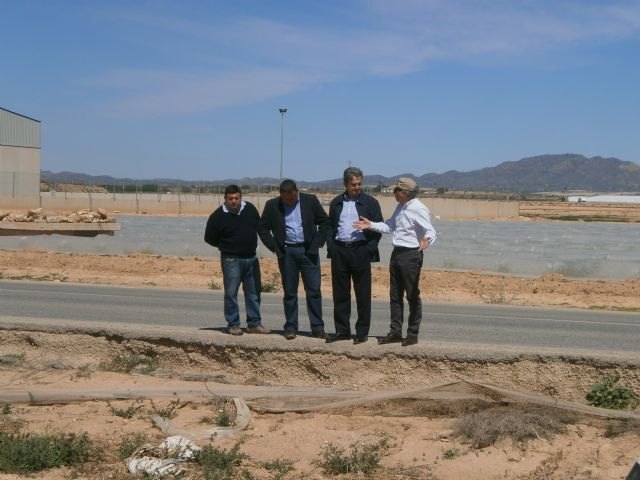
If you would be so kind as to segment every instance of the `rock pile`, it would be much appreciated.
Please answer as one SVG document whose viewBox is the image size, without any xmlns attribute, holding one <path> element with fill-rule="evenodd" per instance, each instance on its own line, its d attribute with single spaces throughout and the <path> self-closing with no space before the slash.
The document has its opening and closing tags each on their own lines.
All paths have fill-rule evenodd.
<svg viewBox="0 0 640 480">
<path fill-rule="evenodd" d="M 90 211 L 89 209 L 85 209 L 74 212 L 64 212 L 61 214 L 57 214 L 49 212 L 44 212 L 42 208 L 29 209 L 26 213 L 14 212 L 4 212 L 0 211 L 0 221 L 5 222 L 22 222 L 45 223 L 116 223 L 116 219 L 110 216 L 106 210 L 100 208 L 95 211 Z"/>
</svg>

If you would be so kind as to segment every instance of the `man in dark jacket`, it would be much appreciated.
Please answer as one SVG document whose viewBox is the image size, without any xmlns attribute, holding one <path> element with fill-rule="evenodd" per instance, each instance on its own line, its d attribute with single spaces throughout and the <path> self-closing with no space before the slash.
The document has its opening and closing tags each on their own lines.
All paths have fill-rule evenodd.
<svg viewBox="0 0 640 480">
<path fill-rule="evenodd" d="M 258 227 L 258 233 L 263 244 L 277 256 L 284 292 L 283 302 L 285 315 L 284 337 L 291 340 L 295 338 L 298 330 L 298 290 L 300 275 L 305 289 L 307 310 L 313 337 L 326 338 L 322 315 L 321 278 L 319 250 L 325 243 L 329 220 L 319 200 L 315 195 L 299 193 L 296 184 L 293 180 L 287 179 L 280 182 L 280 196 L 266 202 Z"/>
<path fill-rule="evenodd" d="M 348 167 L 343 174 L 345 192 L 332 199 L 329 211 L 330 227 L 327 243 L 328 255 L 331 260 L 335 331 L 335 335 L 327 337 L 327 343 L 351 339 L 350 315 L 351 311 L 351 281 L 353 284 L 357 306 L 357 319 L 355 325 L 356 334 L 354 344 L 365 343 L 368 339 L 371 317 L 371 263 L 380 261 L 378 244 L 382 234 L 369 230 L 359 231 L 352 225 L 362 217 L 383 220 L 380 204 L 376 199 L 362 192 L 363 173 L 358 167 Z"/>
<path fill-rule="evenodd" d="M 243 201 L 240 188 L 236 185 L 227 185 L 224 194 L 224 204 L 214 211 L 210 216 L 207 223 L 204 238 L 205 242 L 219 249 L 220 253 L 224 287 L 224 313 L 228 326 L 228 333 L 235 335 L 242 335 L 237 297 L 240 284 L 242 284 L 244 293 L 247 323 L 247 333 L 266 334 L 271 332 L 261 325 L 260 305 L 261 279 L 259 262 L 256 255 L 257 243 L 257 225 L 259 221 L 258 211 L 253 204 Z"/>
</svg>

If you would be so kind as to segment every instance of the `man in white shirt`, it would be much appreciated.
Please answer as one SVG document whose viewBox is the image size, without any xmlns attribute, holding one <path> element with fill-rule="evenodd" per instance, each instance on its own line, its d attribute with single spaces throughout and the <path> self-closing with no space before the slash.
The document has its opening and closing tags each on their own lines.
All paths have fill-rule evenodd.
<svg viewBox="0 0 640 480">
<path fill-rule="evenodd" d="M 398 204 L 391 218 L 383 222 L 373 222 L 363 217 L 352 225 L 361 230 L 368 229 L 382 233 L 393 233 L 392 242 L 394 247 L 389 264 L 390 280 L 390 330 L 386 336 L 378 339 L 378 344 L 401 343 L 406 346 L 418 344 L 419 329 L 422 317 L 422 307 L 419 286 L 420 275 L 423 263 L 423 251 L 436 241 L 437 235 L 432 225 L 428 208 L 417 198 L 418 186 L 412 178 L 400 177 L 393 187 L 394 195 Z M 403 315 L 403 299 L 405 292 L 409 306 L 409 313 L 406 339 L 402 337 Z"/>
</svg>

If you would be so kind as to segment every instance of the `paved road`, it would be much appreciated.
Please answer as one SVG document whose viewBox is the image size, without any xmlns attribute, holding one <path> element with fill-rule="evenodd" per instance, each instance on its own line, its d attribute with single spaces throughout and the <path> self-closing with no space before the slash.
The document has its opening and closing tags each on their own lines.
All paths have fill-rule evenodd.
<svg viewBox="0 0 640 480">
<path fill-rule="evenodd" d="M 640 350 L 640 314 L 569 309 L 548 309 L 487 305 L 425 304 L 421 337 L 443 343 L 467 344 L 478 347 L 485 345 L 534 348 L 546 348 L 588 351 L 597 354 L 630 352 L 637 354 Z M 187 325 L 195 328 L 224 327 L 222 292 L 216 291 L 188 291 L 147 288 L 131 288 L 40 282 L 22 282 L 0 281 L 0 324 L 3 317 L 42 318 L 104 322 L 167 325 Z M 263 323 L 273 329 L 282 329 L 282 303 L 280 294 L 264 294 L 262 303 Z M 374 301 L 371 335 L 385 335 L 388 327 L 388 302 Z M 309 330 L 305 307 L 301 306 L 300 330 Z M 324 308 L 325 318 L 332 319 L 332 305 L 329 299 L 325 299 Z M 327 323 L 327 332 L 333 332 L 333 325 L 330 319 Z"/>
</svg>

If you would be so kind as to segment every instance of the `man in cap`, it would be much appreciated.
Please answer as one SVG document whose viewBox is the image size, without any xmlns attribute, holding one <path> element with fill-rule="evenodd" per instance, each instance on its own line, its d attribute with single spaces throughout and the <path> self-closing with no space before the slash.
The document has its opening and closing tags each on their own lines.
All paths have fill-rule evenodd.
<svg viewBox="0 0 640 480">
<path fill-rule="evenodd" d="M 423 251 L 435 242 L 437 237 L 435 229 L 432 225 L 428 208 L 417 198 L 418 186 L 413 179 L 401 176 L 393 186 L 394 195 L 398 204 L 391 218 L 383 222 L 374 222 L 364 217 L 353 224 L 355 228 L 363 230 L 368 229 L 382 233 L 392 233 L 393 249 L 389 265 L 390 279 L 390 330 L 386 336 L 378 339 L 378 344 L 401 343 L 406 346 L 418 344 L 419 329 L 422 317 L 422 307 L 419 286 L 420 275 L 423 263 Z M 403 299 L 405 292 L 409 306 L 408 326 L 406 338 L 402 338 L 403 314 Z"/>
</svg>

